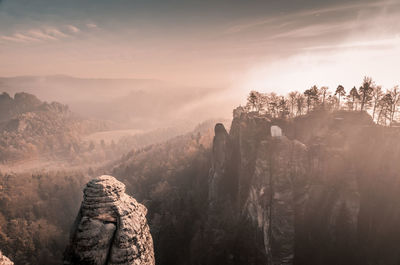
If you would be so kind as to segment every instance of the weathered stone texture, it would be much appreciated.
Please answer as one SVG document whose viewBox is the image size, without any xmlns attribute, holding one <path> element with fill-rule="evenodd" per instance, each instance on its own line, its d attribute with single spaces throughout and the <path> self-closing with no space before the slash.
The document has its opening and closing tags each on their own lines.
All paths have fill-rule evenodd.
<svg viewBox="0 0 400 265">
<path fill-rule="evenodd" d="M 104 175 L 90 181 L 86 186 L 84 190 L 84 199 L 73 229 L 71 236 L 70 244 L 65 253 L 65 259 L 64 264 L 94 264 L 92 265 L 133 264 L 151 265 L 155 264 L 153 249 L 153 243 L 146 218 L 147 209 L 141 204 L 131 197 L 125 194 L 125 185 L 111 176 Z"/>
</svg>

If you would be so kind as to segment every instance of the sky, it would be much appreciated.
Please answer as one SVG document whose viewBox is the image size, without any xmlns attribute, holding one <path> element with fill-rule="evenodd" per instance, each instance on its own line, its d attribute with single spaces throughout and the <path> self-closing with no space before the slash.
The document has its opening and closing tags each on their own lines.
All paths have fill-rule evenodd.
<svg viewBox="0 0 400 265">
<path fill-rule="evenodd" d="M 376 83 L 388 88 L 400 83 L 400 1 L 282 0 L 249 1 L 229 0 L 204 1 L 136 0 L 69 0 L 0 0 L 0 76 L 39 75 L 54 75 L 58 74 L 94 78 L 149 78 L 199 86 L 231 87 L 243 94 L 252 89 L 285 93 L 291 90 L 305 90 L 313 85 L 335 87 L 339 84 L 349 87 L 360 85 L 364 76 L 372 76 Z"/>
</svg>

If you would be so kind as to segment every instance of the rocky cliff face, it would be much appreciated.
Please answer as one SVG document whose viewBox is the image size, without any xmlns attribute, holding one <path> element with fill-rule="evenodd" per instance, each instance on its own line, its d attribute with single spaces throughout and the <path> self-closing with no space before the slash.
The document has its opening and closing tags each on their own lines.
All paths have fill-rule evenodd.
<svg viewBox="0 0 400 265">
<path fill-rule="evenodd" d="M 219 227 L 214 222 L 221 222 L 218 233 L 211 234 L 211 238 L 219 238 L 223 233 L 227 235 L 233 233 L 224 229 L 224 224 L 229 223 L 232 230 L 236 230 L 232 240 L 243 250 L 239 252 L 234 251 L 226 253 L 226 257 L 217 257 L 220 261 L 229 264 L 239 264 L 243 262 L 251 264 L 292 264 L 294 253 L 295 223 L 296 213 L 300 208 L 299 204 L 304 204 L 304 191 L 307 185 L 306 169 L 307 165 L 307 148 L 297 140 L 290 140 L 286 137 L 271 137 L 271 127 L 275 124 L 266 117 L 240 112 L 235 115 L 229 135 L 220 123 L 216 125 L 213 149 L 213 166 L 210 171 L 210 180 L 209 193 L 211 197 L 209 219 L 214 220 L 213 225 Z"/>
<path fill-rule="evenodd" d="M 70 243 L 65 253 L 65 259 L 64 264 L 94 264 L 98 265 L 125 264 L 136 264 L 151 265 L 155 264 L 153 249 L 153 243 L 146 218 L 147 209 L 125 193 L 125 185 L 111 176 L 104 175 L 90 181 L 86 186 L 84 190 L 84 199 L 74 225 L 71 235 Z"/>
<path fill-rule="evenodd" d="M 216 125 L 213 152 L 213 166 L 210 171 L 209 182 L 210 205 L 209 220 L 218 220 L 222 225 L 212 224 L 220 229 L 219 233 L 212 234 L 210 238 L 219 238 L 217 235 L 235 233 L 230 244 L 236 246 L 226 251 L 224 261 L 228 264 L 239 264 L 245 261 L 249 264 L 335 264 L 342 264 L 330 256 L 333 252 L 347 262 L 353 262 L 356 255 L 345 250 L 356 247 L 356 236 L 358 229 L 358 219 L 361 206 L 360 197 L 359 177 L 349 159 L 349 147 L 345 141 L 354 142 L 353 136 L 360 133 L 358 129 L 369 126 L 368 120 L 356 119 L 343 126 L 348 120 L 331 115 L 312 122 L 313 127 L 304 120 L 296 120 L 291 123 L 278 120 L 273 120 L 255 113 L 236 112 L 228 135 L 220 124 Z M 275 137 L 271 136 L 271 128 L 278 124 L 288 136 Z M 309 254 L 316 248 L 320 248 L 318 254 Z M 240 247 L 241 253 L 234 249 Z M 316 247 L 321 241 L 323 245 Z"/>
<path fill-rule="evenodd" d="M 306 154 L 307 150 L 304 144 L 297 141 L 291 141 L 284 136 L 276 139 L 271 138 L 261 142 L 257 156 L 253 178 L 249 188 L 248 196 L 243 211 L 262 234 L 265 252 L 269 258 L 271 264 L 293 264 L 295 236 L 295 219 L 299 217 L 296 213 L 303 207 L 304 199 L 304 193 L 307 187 L 306 160 Z"/>
<path fill-rule="evenodd" d="M 1 250 L 0 253 L 0 265 L 14 265 L 14 263 L 12 261 L 2 254 Z"/>
<path fill-rule="evenodd" d="M 219 197 L 220 192 L 219 188 L 221 187 L 220 183 L 225 173 L 226 161 L 228 141 L 228 134 L 223 124 L 219 123 L 215 125 L 214 133 L 215 131 L 215 136 L 213 140 L 212 165 L 210 172 L 209 195 L 209 201 L 212 203 L 217 201 Z"/>
</svg>

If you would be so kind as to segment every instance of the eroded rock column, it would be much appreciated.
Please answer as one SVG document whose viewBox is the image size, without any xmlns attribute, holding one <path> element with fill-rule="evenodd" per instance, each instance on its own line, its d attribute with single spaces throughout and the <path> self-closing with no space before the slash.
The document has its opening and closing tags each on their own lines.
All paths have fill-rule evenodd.
<svg viewBox="0 0 400 265">
<path fill-rule="evenodd" d="M 152 238 L 149 229 L 146 218 L 147 209 L 141 204 L 131 197 L 125 194 L 125 185 L 111 176 L 104 175 L 90 181 L 86 186 L 84 190 L 84 199 L 74 225 L 71 235 L 70 243 L 65 253 L 64 264 L 87 264 L 100 265 L 123 264 L 129 265 L 134 264 L 151 265 L 155 264 Z"/>
</svg>

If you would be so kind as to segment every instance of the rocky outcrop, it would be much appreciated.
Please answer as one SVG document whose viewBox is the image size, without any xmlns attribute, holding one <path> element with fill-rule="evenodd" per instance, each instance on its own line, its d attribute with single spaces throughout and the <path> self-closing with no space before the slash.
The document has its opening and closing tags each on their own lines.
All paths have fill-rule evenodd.
<svg viewBox="0 0 400 265">
<path fill-rule="evenodd" d="M 304 192 L 307 188 L 306 159 L 306 154 L 307 150 L 304 144 L 297 141 L 291 141 L 284 136 L 279 138 L 274 138 L 261 142 L 256 162 L 254 176 L 251 184 L 248 198 L 244 210 L 249 219 L 255 224 L 262 233 L 265 251 L 271 264 L 293 264 L 295 235 L 295 225 L 296 213 L 301 213 L 300 209 L 304 206 Z"/>
<path fill-rule="evenodd" d="M 125 194 L 125 185 L 111 176 L 104 175 L 90 181 L 86 186 L 84 190 L 84 199 L 72 230 L 70 242 L 65 253 L 64 264 L 91 264 L 96 265 L 127 264 L 134 264 L 151 265 L 155 264 L 152 239 L 147 222 L 146 217 L 147 209 L 141 204 L 131 197 Z"/>
<path fill-rule="evenodd" d="M 210 171 L 210 178 L 209 195 L 210 203 L 209 220 L 213 220 L 212 225 L 218 228 L 216 233 L 212 233 L 210 237 L 215 238 L 216 246 L 221 235 L 229 235 L 235 230 L 234 245 L 244 249 L 239 253 L 232 250 L 232 254 L 228 252 L 224 262 L 255 264 L 293 264 L 295 235 L 295 220 L 305 201 L 304 195 L 307 184 L 307 149 L 305 145 L 295 140 L 291 140 L 284 136 L 278 137 L 271 137 L 271 128 L 275 123 L 268 118 L 253 113 L 237 112 L 236 110 L 229 135 L 220 124 L 216 125 L 214 138 L 212 167 Z"/>
<path fill-rule="evenodd" d="M 309 116 L 313 123 L 308 122 L 308 117 L 289 122 L 270 118 L 253 112 L 248 113 L 236 108 L 229 135 L 218 123 L 215 129 L 212 166 L 210 172 L 209 201 L 210 209 L 208 219 L 214 229 L 210 236 L 218 242 L 222 235 L 226 237 L 234 233 L 229 244 L 236 247 L 226 251 L 224 262 L 255 264 L 310 264 L 310 255 L 314 255 L 314 264 L 338 264 L 344 261 L 350 263 L 354 261 L 355 255 L 348 250 L 356 247 L 359 214 L 361 205 L 358 178 L 348 154 L 349 144 L 345 141 L 353 142 L 360 129 L 364 130 L 369 123 L 363 119 L 356 120 L 352 114 L 340 113 Z M 278 126 L 284 130 L 276 137 L 272 135 L 271 129 Z M 309 253 L 317 244 L 319 250 L 318 255 Z M 331 256 L 333 251 L 339 258 L 334 261 Z M 341 119 L 337 119 L 337 115 L 341 115 Z M 241 248 L 240 253 L 235 248 Z"/>
<path fill-rule="evenodd" d="M 219 190 L 222 179 L 225 173 L 226 159 L 227 154 L 228 138 L 228 134 L 223 124 L 217 123 L 214 130 L 215 134 L 213 141 L 212 166 L 210 170 L 209 183 L 209 201 L 214 202 L 218 200 L 219 196 L 221 190 Z"/>
<path fill-rule="evenodd" d="M 23 92 L 15 94 L 14 99 L 7 93 L 3 92 L 0 96 L 0 121 L 9 119 L 13 116 L 38 109 L 43 103 L 35 96 L 31 94 L 25 93 Z"/>
<path fill-rule="evenodd" d="M 14 264 L 10 259 L 3 255 L 1 251 L 0 252 L 0 265 L 12 265 Z"/>
</svg>

